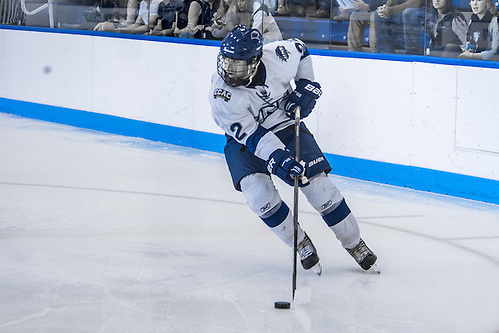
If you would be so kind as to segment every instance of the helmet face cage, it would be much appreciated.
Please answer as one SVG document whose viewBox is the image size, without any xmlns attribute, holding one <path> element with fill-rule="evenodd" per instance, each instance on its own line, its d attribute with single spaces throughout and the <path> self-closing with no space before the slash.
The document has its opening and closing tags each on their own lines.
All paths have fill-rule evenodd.
<svg viewBox="0 0 499 333">
<path fill-rule="evenodd" d="M 233 59 L 225 56 L 220 52 L 217 59 L 217 67 L 218 73 L 227 84 L 234 87 L 244 85 L 248 85 L 256 72 L 260 61 L 260 56 L 255 56 L 248 60 L 243 60 Z"/>
<path fill-rule="evenodd" d="M 238 25 L 225 37 L 221 44 L 220 51 L 217 60 L 217 72 L 228 85 L 233 86 L 248 85 L 258 69 L 263 48 L 262 37 L 258 30 L 249 28 L 243 25 Z"/>
</svg>

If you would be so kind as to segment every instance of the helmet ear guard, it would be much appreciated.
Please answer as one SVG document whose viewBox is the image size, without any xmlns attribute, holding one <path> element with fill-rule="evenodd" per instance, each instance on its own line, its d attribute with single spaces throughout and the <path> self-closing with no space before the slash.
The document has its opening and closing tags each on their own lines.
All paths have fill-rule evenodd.
<svg viewBox="0 0 499 333">
<path fill-rule="evenodd" d="M 242 25 L 238 25 L 225 37 L 221 44 L 220 51 L 217 60 L 217 69 L 218 73 L 227 84 L 234 87 L 249 84 L 256 73 L 262 54 L 263 45 L 261 33 L 256 29 L 252 29 Z"/>
</svg>

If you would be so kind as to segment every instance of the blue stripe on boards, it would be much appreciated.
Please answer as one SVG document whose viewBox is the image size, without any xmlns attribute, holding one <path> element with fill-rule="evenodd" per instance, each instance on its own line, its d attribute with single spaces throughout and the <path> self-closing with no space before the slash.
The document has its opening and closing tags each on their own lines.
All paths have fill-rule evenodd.
<svg viewBox="0 0 499 333">
<path fill-rule="evenodd" d="M 139 137 L 150 140 L 221 153 L 227 139 L 222 135 L 158 124 L 84 111 L 8 99 L 0 97 L 0 112 L 31 118 L 133 137 Z M 333 169 L 332 174 L 380 183 L 387 184 L 447 195 L 492 203 L 499 204 L 499 181 L 459 174 L 417 167 L 400 165 L 325 153 Z"/>
<path fill-rule="evenodd" d="M 0 98 L 0 112 L 8 113 L 20 116 L 57 123 L 110 133 L 133 137 L 138 137 L 154 141 L 222 153 L 226 140 L 222 135 L 147 122 L 114 116 L 59 107 Z"/>
<path fill-rule="evenodd" d="M 424 168 L 412 166 L 408 166 L 362 159 L 352 157 L 330 154 L 325 154 L 332 167 L 332 174 L 385 184 L 425 191 L 446 195 L 498 204 L 499 204 L 499 181 L 483 178 Z"/>
</svg>

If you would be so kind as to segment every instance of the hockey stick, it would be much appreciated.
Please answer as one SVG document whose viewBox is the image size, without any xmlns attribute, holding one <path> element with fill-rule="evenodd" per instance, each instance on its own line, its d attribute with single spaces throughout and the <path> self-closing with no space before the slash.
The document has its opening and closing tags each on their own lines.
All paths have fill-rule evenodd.
<svg viewBox="0 0 499 333">
<path fill-rule="evenodd" d="M 293 237 L 293 266 L 292 289 L 292 300 L 295 300 L 296 287 L 297 281 L 297 258 L 298 236 L 298 203 L 299 185 L 299 181 L 300 177 L 295 177 L 294 182 L 294 198 L 293 221 L 294 232 Z M 299 162 L 300 160 L 300 141 L 299 143 L 300 135 L 300 117 L 301 109 L 299 105 L 295 109 L 295 160 Z"/>
</svg>

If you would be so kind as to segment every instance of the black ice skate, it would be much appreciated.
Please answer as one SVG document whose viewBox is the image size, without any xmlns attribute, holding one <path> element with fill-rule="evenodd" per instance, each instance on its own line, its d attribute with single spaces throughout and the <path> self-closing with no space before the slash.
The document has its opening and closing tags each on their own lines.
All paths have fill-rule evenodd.
<svg viewBox="0 0 499 333">
<path fill-rule="evenodd" d="M 319 276 L 321 271 L 319 261 L 320 260 L 315 247 L 306 233 L 304 239 L 298 244 L 297 249 L 299 256 L 300 254 L 301 263 L 304 269 L 307 270 L 317 265 L 314 269 Z"/>
<path fill-rule="evenodd" d="M 368 270 L 372 268 L 375 272 L 379 273 L 379 270 L 376 265 L 377 256 L 370 250 L 361 238 L 358 245 L 351 249 L 346 249 L 347 251 L 364 270 Z"/>
</svg>

